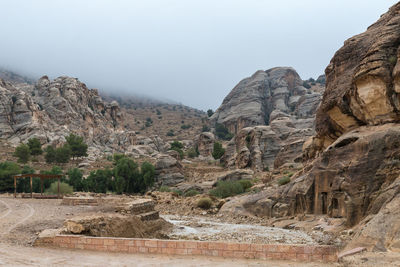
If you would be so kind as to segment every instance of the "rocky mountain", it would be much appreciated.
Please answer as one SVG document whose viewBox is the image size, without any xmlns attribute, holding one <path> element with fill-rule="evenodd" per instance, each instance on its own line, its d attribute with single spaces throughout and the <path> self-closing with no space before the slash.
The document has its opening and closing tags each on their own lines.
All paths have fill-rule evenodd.
<svg viewBox="0 0 400 267">
<path fill-rule="evenodd" d="M 291 177 L 291 181 L 286 185 L 272 187 L 259 193 L 239 198 L 222 206 L 225 212 L 236 211 L 247 212 L 269 217 L 300 216 L 306 214 L 320 214 L 343 221 L 346 227 L 355 227 L 356 235 L 347 247 L 365 246 L 370 249 L 382 251 L 386 250 L 399 251 L 400 245 L 400 233 L 398 208 L 400 187 L 400 125 L 399 121 L 400 55 L 400 3 L 397 3 L 365 32 L 346 41 L 341 49 L 335 54 L 326 70 L 326 90 L 316 116 L 316 134 L 304 144 L 304 158 L 306 166 Z"/>
<path fill-rule="evenodd" d="M 211 124 L 220 123 L 237 135 L 228 143 L 225 155 L 222 160 L 226 166 L 235 166 L 239 168 L 250 167 L 257 170 L 278 167 L 288 162 L 302 162 L 301 152 L 303 144 L 307 138 L 314 134 L 314 119 L 316 110 L 322 97 L 321 92 L 303 87 L 303 82 L 293 68 L 285 67 L 278 67 L 263 71 L 258 71 L 250 77 L 242 80 L 227 96 L 211 118 Z"/>
</svg>

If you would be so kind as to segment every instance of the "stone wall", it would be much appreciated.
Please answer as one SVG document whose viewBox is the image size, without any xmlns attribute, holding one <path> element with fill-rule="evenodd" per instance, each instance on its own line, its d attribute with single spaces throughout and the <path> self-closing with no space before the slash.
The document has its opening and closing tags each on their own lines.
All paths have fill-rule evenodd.
<svg viewBox="0 0 400 267">
<path fill-rule="evenodd" d="M 129 238 L 96 237 L 92 237 L 76 235 L 56 235 L 58 236 L 40 238 L 35 242 L 35 246 L 47 246 L 60 248 L 79 249 L 112 252 L 141 253 L 148 253 L 174 255 L 188 255 L 193 256 L 197 255 L 236 258 L 272 260 L 310 261 L 333 262 L 337 261 L 338 248 L 331 246 L 292 245 L 278 244 L 260 244 L 238 243 L 173 240 L 143 239 Z"/>
</svg>

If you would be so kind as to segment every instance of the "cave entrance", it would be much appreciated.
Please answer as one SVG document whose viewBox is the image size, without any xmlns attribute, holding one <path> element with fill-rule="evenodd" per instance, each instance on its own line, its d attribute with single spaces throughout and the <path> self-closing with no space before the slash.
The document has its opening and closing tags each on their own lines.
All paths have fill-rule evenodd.
<svg viewBox="0 0 400 267">
<path fill-rule="evenodd" d="M 322 210 L 322 214 L 327 214 L 327 192 L 322 192 L 321 194 Z"/>
</svg>

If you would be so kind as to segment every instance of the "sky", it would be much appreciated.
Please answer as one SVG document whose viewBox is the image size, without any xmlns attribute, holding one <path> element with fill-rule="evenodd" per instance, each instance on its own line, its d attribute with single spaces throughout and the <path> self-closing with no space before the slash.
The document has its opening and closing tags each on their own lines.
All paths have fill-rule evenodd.
<svg viewBox="0 0 400 267">
<path fill-rule="evenodd" d="M 32 0 L 0 0 L 0 66 L 37 78 L 47 74 L 50 78 L 66 75 L 78 78 L 90 87 L 113 93 L 131 93 L 171 100 L 203 110 L 215 109 L 222 103 L 223 99 L 240 80 L 251 75 L 258 70 L 264 70 L 278 66 L 290 66 L 296 69 L 302 79 L 315 78 L 322 74 L 335 52 L 342 46 L 344 41 L 354 35 L 362 32 L 398 1 L 390 0 L 228 0 Z"/>
</svg>

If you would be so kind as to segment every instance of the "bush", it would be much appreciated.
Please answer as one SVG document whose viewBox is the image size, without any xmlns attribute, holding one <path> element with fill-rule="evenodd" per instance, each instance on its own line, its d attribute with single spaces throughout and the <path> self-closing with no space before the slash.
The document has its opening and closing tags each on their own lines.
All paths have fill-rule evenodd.
<svg viewBox="0 0 400 267">
<path fill-rule="evenodd" d="M 114 189 L 113 186 L 112 175 L 112 171 L 108 169 L 103 170 L 99 169 L 100 170 L 92 171 L 86 180 L 87 186 L 87 190 L 92 192 L 99 193 L 105 193 L 110 189 Z"/>
<path fill-rule="evenodd" d="M 0 163 L 0 192 L 12 192 L 14 189 L 14 182 L 12 176 L 19 174 L 21 172 L 20 168 L 17 163 L 11 162 L 6 162 L 8 161 Z"/>
<path fill-rule="evenodd" d="M 88 156 L 87 153 L 88 145 L 84 143 L 83 137 L 75 135 L 71 133 L 70 135 L 66 137 L 66 140 L 71 153 L 70 153 L 74 160 L 75 157 L 84 157 Z"/>
<path fill-rule="evenodd" d="M 184 194 L 185 197 L 191 197 L 199 194 L 200 193 L 196 190 L 192 189 L 190 190 L 189 190 L 186 192 Z"/>
<path fill-rule="evenodd" d="M 168 186 L 164 186 L 164 185 L 160 187 L 158 191 L 161 192 L 171 192 L 171 190 Z"/>
<path fill-rule="evenodd" d="M 195 149 L 197 148 L 190 148 L 187 153 L 187 154 L 189 158 L 194 158 L 198 156 L 199 154 L 198 150 Z"/>
<path fill-rule="evenodd" d="M 84 191 L 85 187 L 84 182 L 86 181 L 84 180 L 83 179 L 83 175 L 80 169 L 76 168 L 75 168 L 68 170 L 68 176 L 69 178 L 68 183 L 73 187 L 75 191 Z"/>
<path fill-rule="evenodd" d="M 312 88 L 311 87 L 311 86 L 307 81 L 303 81 L 303 87 L 307 88 L 308 89 Z"/>
<path fill-rule="evenodd" d="M 290 182 L 290 178 L 289 176 L 285 176 L 283 177 L 278 180 L 278 184 L 280 185 L 284 185 Z"/>
<path fill-rule="evenodd" d="M 171 128 L 167 133 L 166 136 L 171 136 L 169 137 L 174 136 L 175 136 L 174 132 Z"/>
<path fill-rule="evenodd" d="M 243 187 L 242 182 L 238 181 L 220 181 L 217 183 L 217 187 L 209 192 L 210 195 L 221 198 L 224 198 L 240 194 L 245 192 L 245 190 Z"/>
<path fill-rule="evenodd" d="M 55 148 L 54 150 L 53 146 L 47 146 L 45 150 L 45 157 L 46 163 L 51 163 L 55 162 Z"/>
<path fill-rule="evenodd" d="M 206 198 L 202 198 L 198 200 L 197 204 L 197 208 L 198 207 L 202 209 L 209 209 L 211 208 L 213 203 L 211 199 L 207 197 Z"/>
<path fill-rule="evenodd" d="M 192 127 L 190 124 L 183 124 L 182 126 L 181 124 L 181 129 L 188 129 Z"/>
<path fill-rule="evenodd" d="M 208 125 L 203 125 L 202 128 L 202 132 L 209 132 L 210 131 L 210 127 L 206 126 Z"/>
<path fill-rule="evenodd" d="M 223 124 L 217 123 L 215 125 L 215 133 L 217 137 L 223 140 L 231 140 L 233 136 L 233 134 L 229 132 L 229 131 Z"/>
<path fill-rule="evenodd" d="M 219 159 L 224 155 L 225 151 L 225 149 L 223 148 L 221 143 L 217 142 L 215 142 L 214 145 L 212 155 L 214 158 L 215 159 Z"/>
<path fill-rule="evenodd" d="M 16 148 L 14 154 L 14 156 L 18 158 L 18 162 L 22 163 L 26 163 L 29 161 L 31 152 L 30 151 L 29 146 L 25 144 L 21 144 L 17 147 Z"/>
<path fill-rule="evenodd" d="M 183 192 L 181 190 L 177 189 L 173 189 L 171 192 L 179 196 L 182 196 L 183 194 Z"/>
<path fill-rule="evenodd" d="M 38 155 L 42 154 L 41 144 L 38 138 L 32 138 L 28 140 L 28 145 L 30 150 L 30 154 L 33 155 Z"/>
<path fill-rule="evenodd" d="M 183 148 L 183 144 L 182 143 L 178 141 L 173 141 L 175 142 L 172 142 L 170 146 L 170 150 L 173 150 L 178 152 L 181 159 L 183 159 L 184 158 L 184 154 L 182 148 Z"/>
<path fill-rule="evenodd" d="M 207 112 L 208 117 L 211 117 L 214 113 L 212 109 L 208 109 Z"/>
<path fill-rule="evenodd" d="M 70 159 L 72 153 L 70 147 L 67 145 L 65 145 L 61 147 L 55 149 L 55 162 L 60 163 L 68 163 Z"/>
<path fill-rule="evenodd" d="M 124 158 L 128 157 L 124 154 L 115 153 L 114 155 L 113 153 L 113 165 L 117 165 L 118 161 L 123 158 Z"/>
<path fill-rule="evenodd" d="M 72 194 L 73 192 L 73 187 L 66 183 L 62 182 L 61 181 L 59 185 L 60 193 L 60 194 L 64 195 L 68 194 Z M 45 192 L 47 194 L 55 195 L 58 194 L 58 182 L 53 182 L 50 186 Z"/>
<path fill-rule="evenodd" d="M 147 162 L 143 162 L 141 166 L 141 173 L 143 180 L 143 181 L 145 188 L 144 188 L 145 190 L 150 187 L 154 185 L 155 169 L 155 168 L 151 163 Z"/>
<path fill-rule="evenodd" d="M 239 180 L 238 182 L 241 184 L 244 190 L 248 190 L 247 189 L 252 187 L 253 185 L 251 181 L 249 180 Z"/>
</svg>

